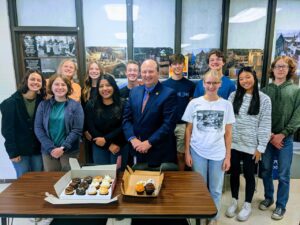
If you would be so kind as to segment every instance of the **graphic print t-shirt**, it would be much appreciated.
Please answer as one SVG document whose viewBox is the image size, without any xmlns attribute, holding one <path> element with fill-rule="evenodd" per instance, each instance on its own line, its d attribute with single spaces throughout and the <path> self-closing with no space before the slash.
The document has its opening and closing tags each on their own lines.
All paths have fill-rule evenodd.
<svg viewBox="0 0 300 225">
<path fill-rule="evenodd" d="M 190 143 L 190 147 L 199 155 L 204 158 L 212 160 L 221 160 L 225 158 L 226 149 L 224 136 L 225 132 L 225 125 L 234 123 L 235 120 L 232 103 L 224 99 L 220 98 L 216 101 L 206 101 L 203 96 L 198 98 L 194 99 L 189 103 L 183 116 L 182 120 L 193 124 L 192 133 Z"/>
</svg>

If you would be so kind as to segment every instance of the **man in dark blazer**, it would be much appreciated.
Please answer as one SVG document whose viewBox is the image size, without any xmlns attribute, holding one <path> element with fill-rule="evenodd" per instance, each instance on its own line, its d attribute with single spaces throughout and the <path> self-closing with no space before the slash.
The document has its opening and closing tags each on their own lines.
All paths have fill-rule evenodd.
<svg viewBox="0 0 300 225">
<path fill-rule="evenodd" d="M 153 60 L 145 60 L 141 66 L 141 74 L 144 84 L 144 85 L 133 88 L 130 93 L 128 101 L 124 109 L 123 120 L 123 130 L 126 138 L 131 146 L 131 152 L 133 152 L 137 158 L 137 163 L 147 163 L 148 168 L 158 167 L 163 163 L 172 162 L 176 162 L 176 143 L 174 134 L 174 130 L 176 125 L 176 93 L 171 89 L 162 85 L 159 81 L 159 68 L 157 62 Z"/>
</svg>

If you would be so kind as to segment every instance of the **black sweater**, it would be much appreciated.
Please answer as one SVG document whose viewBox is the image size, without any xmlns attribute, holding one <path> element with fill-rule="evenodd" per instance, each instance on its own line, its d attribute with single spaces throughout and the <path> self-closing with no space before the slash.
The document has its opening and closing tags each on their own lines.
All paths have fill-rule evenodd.
<svg viewBox="0 0 300 225">
<path fill-rule="evenodd" d="M 37 107 L 42 100 L 42 96 L 37 95 L 33 119 L 28 115 L 27 111 L 22 94 L 18 90 L 10 97 L 2 102 L 0 107 L 2 115 L 2 129 L 1 127 L 2 134 L 5 139 L 5 147 L 8 154 L 10 158 L 14 158 L 21 155 L 25 156 L 32 155 L 41 154 L 40 148 L 40 144 L 36 137 L 34 133 L 34 121 Z"/>
<path fill-rule="evenodd" d="M 125 144 L 125 140 L 122 129 L 122 109 L 118 109 L 115 104 L 107 105 L 100 104 L 96 104 L 96 100 L 92 100 L 87 103 L 85 111 L 85 118 L 87 129 L 93 138 L 100 137 L 104 137 L 106 141 L 104 148 L 108 149 L 109 145 L 112 143 L 119 145 L 121 148 Z"/>
</svg>

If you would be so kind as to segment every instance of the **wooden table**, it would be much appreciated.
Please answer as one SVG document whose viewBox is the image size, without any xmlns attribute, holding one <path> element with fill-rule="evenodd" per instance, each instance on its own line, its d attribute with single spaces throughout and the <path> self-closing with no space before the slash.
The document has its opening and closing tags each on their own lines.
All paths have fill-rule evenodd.
<svg viewBox="0 0 300 225">
<path fill-rule="evenodd" d="M 45 201 L 45 191 L 55 195 L 53 185 L 65 173 L 59 172 L 32 172 L 26 174 L 14 182 L 5 190 L 0 195 L 0 216 L 2 219 L 2 225 L 6 225 L 6 217 L 28 217 L 43 218 L 47 217 L 58 218 L 153 218 L 211 218 L 216 215 L 217 210 L 202 178 L 198 173 L 188 171 L 186 172 L 176 171 L 178 172 L 164 172 L 165 175 L 162 188 L 157 198 L 143 198 L 129 197 L 120 195 L 118 201 L 114 203 L 106 205 L 53 205 Z M 119 175 L 114 195 L 115 196 L 121 193 L 120 189 L 121 175 Z"/>
</svg>

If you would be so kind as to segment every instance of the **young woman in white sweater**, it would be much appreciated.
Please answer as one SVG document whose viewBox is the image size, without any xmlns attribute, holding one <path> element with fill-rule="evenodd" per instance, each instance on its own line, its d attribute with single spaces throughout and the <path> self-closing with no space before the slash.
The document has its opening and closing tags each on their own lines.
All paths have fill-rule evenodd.
<svg viewBox="0 0 300 225">
<path fill-rule="evenodd" d="M 243 161 L 243 173 L 246 181 L 245 196 L 245 201 L 237 216 L 238 220 L 243 221 L 247 220 L 251 213 L 251 203 L 255 188 L 255 167 L 265 150 L 271 134 L 271 101 L 269 97 L 258 90 L 258 82 L 256 72 L 249 67 L 242 67 L 238 73 L 237 90 L 230 95 L 229 99 L 233 104 L 236 121 L 233 125 L 231 161 L 231 168 L 230 181 L 232 197 L 232 203 L 226 211 L 226 216 L 231 217 L 235 217 L 238 206 L 238 197 L 241 169 L 240 162 Z"/>
</svg>

